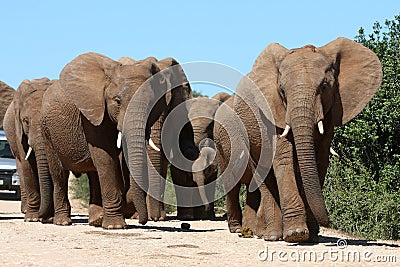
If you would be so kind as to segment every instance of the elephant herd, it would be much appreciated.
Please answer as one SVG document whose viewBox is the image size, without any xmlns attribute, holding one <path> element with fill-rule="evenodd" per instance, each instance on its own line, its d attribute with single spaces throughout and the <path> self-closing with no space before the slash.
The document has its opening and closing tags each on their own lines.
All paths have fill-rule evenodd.
<svg viewBox="0 0 400 267">
<path fill-rule="evenodd" d="M 211 98 L 205 97 L 193 98 L 191 87 L 181 65 L 174 58 L 134 60 L 123 56 L 117 61 L 93 52 L 80 55 L 67 64 L 62 70 L 58 80 L 40 79 L 23 81 L 15 91 L 0 82 L 0 121 L 4 115 L 3 126 L 17 162 L 17 167 L 21 176 L 22 208 L 26 221 L 52 222 L 57 225 L 72 225 L 70 204 L 68 198 L 68 177 L 70 172 L 88 175 L 90 188 L 89 225 L 112 229 L 126 228 L 125 218 L 137 217 L 140 224 L 167 219 L 163 201 L 167 172 L 169 167 L 176 194 L 178 215 L 181 220 L 214 218 L 215 181 L 220 177 L 226 193 L 227 222 L 230 232 L 237 233 L 245 227 L 251 228 L 256 235 L 270 241 L 281 240 L 288 242 L 318 242 L 319 225 L 328 226 L 329 220 L 322 193 L 322 189 L 329 162 L 330 147 L 335 127 L 344 124 L 356 116 L 366 105 L 380 86 L 382 75 L 381 65 L 376 55 L 367 48 L 346 38 L 339 38 L 321 47 L 309 45 L 290 50 L 276 43 L 268 45 L 256 59 L 252 69 L 238 84 L 234 95 L 220 93 Z M 239 202 L 239 192 L 242 185 L 246 185 L 246 203 L 243 213 Z M 181 168 L 174 161 L 178 154 L 191 163 L 188 168 Z M 178 140 L 175 145 L 168 144 L 170 139 Z"/>
</svg>

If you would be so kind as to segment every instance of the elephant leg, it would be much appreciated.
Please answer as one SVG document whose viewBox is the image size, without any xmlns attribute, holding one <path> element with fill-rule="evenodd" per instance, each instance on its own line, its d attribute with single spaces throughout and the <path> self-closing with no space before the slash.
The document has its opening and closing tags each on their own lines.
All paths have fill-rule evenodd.
<svg viewBox="0 0 400 267">
<path fill-rule="evenodd" d="M 215 198 L 216 186 L 216 181 L 218 177 L 218 173 L 216 170 L 215 172 L 209 175 L 209 177 L 207 177 L 207 182 L 206 184 L 207 188 L 206 193 L 207 199 L 212 200 L 216 199 Z M 210 203 L 209 202 L 208 208 L 206 205 L 205 207 L 205 211 L 206 219 L 215 219 L 214 202 L 214 201 Z"/>
<path fill-rule="evenodd" d="M 39 182 L 37 174 L 32 168 L 33 164 L 30 164 L 36 160 L 32 157 L 27 160 L 21 161 L 22 172 L 24 176 L 22 177 L 25 189 L 26 201 L 26 205 L 25 222 L 35 222 L 39 221 L 40 198 Z"/>
<path fill-rule="evenodd" d="M 193 210 L 193 216 L 194 220 L 201 220 L 206 218 L 205 209 L 205 205 L 196 206 L 194 205 Z M 202 203 L 199 191 L 197 187 L 193 187 L 193 192 L 192 199 L 193 203 Z"/>
<path fill-rule="evenodd" d="M 192 204 L 194 184 L 192 177 L 191 179 L 191 174 L 190 174 L 175 167 L 171 165 L 171 174 L 175 189 L 177 204 L 177 215 L 178 219 L 183 220 L 194 220 L 194 209 Z"/>
<path fill-rule="evenodd" d="M 45 143 L 46 155 L 48 159 L 48 164 L 53 183 L 54 190 L 53 193 L 54 209 L 54 213 L 53 224 L 58 225 L 64 226 L 72 224 L 71 215 L 71 206 L 68 197 L 68 182 L 69 172 L 62 169 L 62 164 L 57 155 L 48 136 L 44 134 L 45 140 L 44 138 Z"/>
<path fill-rule="evenodd" d="M 277 187 L 276 180 L 273 174 L 269 173 L 265 182 L 261 184 L 259 188 L 261 193 L 261 200 L 260 207 L 257 213 L 257 225 L 256 232 L 257 236 L 262 237 L 268 241 L 276 241 L 282 238 L 282 216 L 281 209 L 279 205 L 279 195 Z"/>
<path fill-rule="evenodd" d="M 92 156 L 92 159 L 98 174 L 101 191 L 102 203 L 104 210 L 104 214 L 102 224 L 103 229 L 119 229 L 126 228 L 126 224 L 122 212 L 122 196 L 124 187 L 122 177 L 121 169 L 118 156 L 111 157 L 109 153 L 103 149 L 89 144 L 89 149 Z"/>
<path fill-rule="evenodd" d="M 104 211 L 102 206 L 101 189 L 99 179 L 97 172 L 92 171 L 94 172 L 91 172 L 87 173 L 89 180 L 90 195 L 89 206 L 89 218 L 88 222 L 90 226 L 101 227 L 104 214 Z"/>
<path fill-rule="evenodd" d="M 242 213 L 240 205 L 239 196 L 241 185 L 240 181 L 239 183 L 234 186 L 231 191 L 228 192 L 226 200 L 227 212 L 228 226 L 231 233 L 240 233 L 242 226 Z"/>
<path fill-rule="evenodd" d="M 165 181 L 167 174 L 168 162 L 165 156 L 161 151 L 157 151 L 152 148 L 148 143 L 147 146 L 147 150 L 152 166 L 163 179 L 160 180 L 160 193 L 161 199 L 163 199 L 165 190 Z M 164 119 L 163 114 L 154 124 L 151 129 L 151 138 L 153 142 L 156 147 L 161 148 L 161 131 Z M 166 221 L 167 217 L 165 210 L 163 201 L 158 201 L 160 213 L 159 221 Z M 151 208 L 150 201 L 156 201 L 158 200 L 150 199 L 147 195 L 147 202 L 148 204 L 147 207 L 150 214 Z M 151 217 L 149 213 L 149 219 Z"/>
<path fill-rule="evenodd" d="M 19 173 L 20 179 L 20 183 L 21 201 L 21 213 L 26 214 L 27 210 L 27 196 L 25 188 L 25 178 L 24 180 L 25 175 L 23 173 L 21 162 L 19 158 L 16 158 L 16 163 L 17 169 Z"/>
<path fill-rule="evenodd" d="M 162 193 L 161 197 L 163 201 L 159 201 L 160 209 L 160 216 L 159 221 L 166 221 L 168 219 L 167 216 L 165 209 L 164 202 L 164 197 L 166 182 L 165 178 L 161 180 L 160 189 Z M 165 166 L 165 170 L 167 167 L 168 166 Z"/>
<path fill-rule="evenodd" d="M 276 152 L 273 164 L 279 192 L 279 196 L 282 214 L 283 224 L 283 239 L 287 242 L 300 242 L 307 241 L 309 237 L 309 231 L 306 222 L 306 212 L 304 204 L 296 181 L 296 177 L 294 167 L 294 152 L 292 143 L 286 138 L 278 138 L 276 146 Z"/>
<path fill-rule="evenodd" d="M 71 206 L 68 197 L 68 179 L 69 173 L 66 171 L 64 171 L 60 168 L 52 168 L 49 163 L 51 174 L 53 178 L 54 190 L 54 204 L 55 212 L 53 222 L 54 224 L 63 226 L 72 225 L 71 214 Z"/>
<path fill-rule="evenodd" d="M 260 190 L 256 190 L 252 192 L 250 192 L 248 186 L 246 186 L 246 204 L 243 212 L 242 225 L 244 227 L 248 227 L 254 231 L 255 232 L 257 232 L 257 212 L 260 206 Z"/>
<path fill-rule="evenodd" d="M 166 180 L 168 163 L 167 160 L 164 155 L 160 152 L 156 151 L 148 145 L 148 147 L 147 147 L 152 166 L 157 172 L 160 176 L 161 177 L 160 182 L 160 194 L 161 200 L 163 200 L 164 196 Z M 151 201 L 158 201 L 158 202 L 160 213 L 159 221 L 163 221 L 167 220 L 167 217 L 163 201 L 156 200 L 151 200 L 149 194 L 147 197 L 147 203 L 148 211 L 152 210 L 151 209 L 150 205 Z M 156 141 L 154 142 L 157 147 L 161 147 L 160 142 Z M 151 220 L 150 216 L 149 215 L 149 220 Z"/>
<path fill-rule="evenodd" d="M 123 179 L 124 186 L 124 190 L 122 210 L 123 212 L 124 218 L 127 218 L 138 219 L 138 214 L 134 205 L 133 201 L 133 191 L 128 189 L 130 189 L 130 175 L 123 153 L 120 153 L 119 157 L 121 166 L 121 170 Z"/>
</svg>

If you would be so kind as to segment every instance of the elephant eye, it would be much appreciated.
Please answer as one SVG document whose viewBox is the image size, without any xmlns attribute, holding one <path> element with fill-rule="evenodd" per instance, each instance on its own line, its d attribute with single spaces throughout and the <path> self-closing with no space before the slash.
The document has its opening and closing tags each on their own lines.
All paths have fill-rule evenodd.
<svg viewBox="0 0 400 267">
<path fill-rule="evenodd" d="M 27 126 L 29 126 L 29 122 L 28 118 L 23 118 L 23 123 Z"/>
<path fill-rule="evenodd" d="M 323 79 L 325 80 L 321 83 L 321 87 L 322 91 L 325 91 L 330 88 L 330 85 L 328 81 L 326 80 L 328 79 Z"/>
<path fill-rule="evenodd" d="M 116 96 L 115 98 L 114 96 L 114 101 L 118 104 L 116 105 L 121 105 L 121 101 L 120 97 Z"/>
<path fill-rule="evenodd" d="M 283 86 L 281 84 L 279 87 L 279 91 L 282 97 L 285 98 L 286 96 L 285 95 L 285 91 Z"/>
</svg>

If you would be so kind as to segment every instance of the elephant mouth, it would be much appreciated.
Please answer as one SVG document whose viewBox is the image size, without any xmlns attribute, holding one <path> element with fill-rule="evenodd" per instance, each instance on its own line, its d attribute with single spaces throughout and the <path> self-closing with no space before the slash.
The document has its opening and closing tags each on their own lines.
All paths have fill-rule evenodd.
<svg viewBox="0 0 400 267">
<path fill-rule="evenodd" d="M 212 139 L 207 137 L 208 138 L 205 138 L 200 141 L 198 146 L 199 150 L 201 150 L 206 147 L 207 147 L 211 148 L 215 150 L 215 143 Z"/>
</svg>

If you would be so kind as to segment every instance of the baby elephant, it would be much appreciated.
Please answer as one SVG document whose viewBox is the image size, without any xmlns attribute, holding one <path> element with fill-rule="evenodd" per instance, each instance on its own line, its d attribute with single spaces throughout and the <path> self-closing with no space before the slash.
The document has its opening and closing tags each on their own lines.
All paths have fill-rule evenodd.
<svg viewBox="0 0 400 267">
<path fill-rule="evenodd" d="M 184 172 L 176 168 L 171 168 L 171 172 L 173 181 L 176 186 L 175 188 L 178 206 L 178 218 L 185 219 L 211 219 L 215 217 L 214 206 L 215 184 L 213 183 L 217 178 L 218 170 L 218 166 L 216 158 L 216 151 L 213 139 L 213 133 L 215 112 L 222 103 L 232 96 L 222 91 L 211 98 L 205 97 L 201 97 L 193 98 L 187 106 L 188 112 L 188 118 L 193 130 L 193 139 L 195 147 L 199 151 L 196 159 L 194 159 L 192 166 L 192 172 L 186 175 L 182 175 Z M 193 190 L 186 190 L 193 187 Z M 181 191 L 180 186 L 184 187 Z"/>
</svg>

